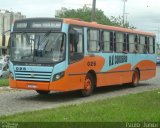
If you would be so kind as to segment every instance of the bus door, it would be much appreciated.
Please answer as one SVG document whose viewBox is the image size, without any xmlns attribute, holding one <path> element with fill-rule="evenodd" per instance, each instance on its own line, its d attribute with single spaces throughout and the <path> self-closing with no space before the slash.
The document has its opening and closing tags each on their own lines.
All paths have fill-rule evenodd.
<svg viewBox="0 0 160 128">
<path fill-rule="evenodd" d="M 83 38 L 83 28 L 79 27 L 77 27 L 71 26 L 69 30 L 69 39 L 68 44 L 69 42 L 68 53 L 68 62 L 69 66 L 67 72 L 68 70 L 69 80 L 69 84 L 68 82 L 70 89 L 70 90 L 81 89 L 83 85 L 84 73 L 84 61 L 83 57 L 84 57 Z"/>
</svg>

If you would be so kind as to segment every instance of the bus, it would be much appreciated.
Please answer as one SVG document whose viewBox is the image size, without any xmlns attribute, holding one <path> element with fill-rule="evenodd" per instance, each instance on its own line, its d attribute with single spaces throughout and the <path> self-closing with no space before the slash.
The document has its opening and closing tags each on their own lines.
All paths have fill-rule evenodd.
<svg viewBox="0 0 160 128">
<path fill-rule="evenodd" d="M 138 86 L 140 81 L 151 79 L 156 76 L 156 65 L 155 42 L 155 34 L 147 32 L 119 27 L 103 25 L 95 22 L 87 22 L 75 19 L 40 18 L 28 18 L 26 19 L 15 21 L 12 30 L 10 40 L 10 57 L 9 66 L 10 76 L 9 81 L 11 89 L 12 88 L 34 90 L 41 94 L 47 94 L 51 91 L 72 91 L 77 90 L 84 96 L 88 96 L 92 94 L 95 88 L 104 86 L 121 85 L 127 83 L 133 86 Z"/>
</svg>

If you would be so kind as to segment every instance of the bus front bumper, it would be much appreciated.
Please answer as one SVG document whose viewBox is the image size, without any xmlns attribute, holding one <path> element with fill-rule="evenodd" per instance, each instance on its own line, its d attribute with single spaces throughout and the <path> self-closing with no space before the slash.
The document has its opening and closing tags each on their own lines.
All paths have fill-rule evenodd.
<svg viewBox="0 0 160 128">
<path fill-rule="evenodd" d="M 17 81 L 10 78 L 9 79 L 10 87 L 13 88 L 21 89 L 36 90 L 49 90 L 49 87 L 50 83 L 48 82 L 41 82 L 27 81 Z"/>
</svg>

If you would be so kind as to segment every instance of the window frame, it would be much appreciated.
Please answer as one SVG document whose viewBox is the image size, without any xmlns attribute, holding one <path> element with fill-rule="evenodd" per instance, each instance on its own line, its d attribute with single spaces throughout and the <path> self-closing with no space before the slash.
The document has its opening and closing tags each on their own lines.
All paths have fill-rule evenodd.
<svg viewBox="0 0 160 128">
<path fill-rule="evenodd" d="M 68 60 L 68 64 L 71 64 L 81 60 L 84 58 L 84 27 L 83 26 L 75 25 L 70 24 L 68 31 Z M 82 57 L 79 59 L 71 60 L 69 59 L 70 57 L 70 30 L 73 28 L 81 29 L 82 31 L 82 35 L 81 33 L 82 37 Z"/>
<path fill-rule="evenodd" d="M 144 53 L 145 41 L 145 39 L 146 35 L 139 35 L 139 40 L 138 47 L 138 53 L 141 54 L 147 54 L 145 53 Z M 144 37 L 144 44 L 141 43 L 141 37 Z M 139 50 L 140 47 L 139 46 L 142 45 L 143 47 L 142 51 Z"/>
<path fill-rule="evenodd" d="M 148 36 L 149 40 L 148 38 L 149 42 L 148 40 L 148 54 L 156 54 L 155 53 L 155 37 L 153 36 Z M 151 53 L 150 50 L 150 46 L 152 46 L 152 48 L 153 52 Z M 150 38 L 152 38 L 152 45 L 150 45 Z"/>
<path fill-rule="evenodd" d="M 111 32 L 113 35 L 114 31 L 106 30 L 102 30 L 101 33 L 101 47 L 102 53 L 113 53 L 114 51 L 114 40 L 112 36 L 112 42 L 111 39 Z M 104 41 L 104 36 L 103 38 L 104 34 L 103 36 L 104 32 L 108 32 L 109 34 L 109 42 L 108 40 L 109 46 L 109 51 L 104 51 L 104 42 L 108 42 L 106 41 Z M 111 43 L 112 45 L 112 50 L 111 47 Z"/>
<path fill-rule="evenodd" d="M 124 35 L 126 33 L 117 31 L 115 33 L 115 43 L 114 43 L 116 48 L 115 51 L 115 53 L 124 53 L 124 43 L 126 47 L 126 42 L 124 42 L 124 38 L 125 40 Z M 116 34 L 118 33 L 122 34 L 122 39 L 123 37 L 122 42 L 117 42 L 117 39 Z M 117 51 L 117 43 L 121 43 L 122 45 L 122 51 Z"/>
<path fill-rule="evenodd" d="M 102 48 L 101 47 L 101 29 L 95 28 L 88 28 L 87 31 L 87 51 L 90 53 L 97 53 L 101 52 Z M 89 40 L 90 42 L 89 37 L 88 35 L 90 30 L 94 30 L 98 31 L 99 37 L 98 39 L 100 40 L 97 41 L 99 45 L 99 50 L 95 51 L 90 51 L 89 48 Z M 90 41 L 94 41 L 96 40 L 92 40 Z"/>
</svg>

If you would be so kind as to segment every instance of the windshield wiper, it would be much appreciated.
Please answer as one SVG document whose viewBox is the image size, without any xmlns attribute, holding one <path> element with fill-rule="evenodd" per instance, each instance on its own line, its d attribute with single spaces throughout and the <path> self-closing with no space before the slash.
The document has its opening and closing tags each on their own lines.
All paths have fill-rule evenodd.
<svg viewBox="0 0 160 128">
<path fill-rule="evenodd" d="M 48 32 L 47 31 L 40 42 L 40 38 L 39 37 L 38 45 L 39 45 L 46 40 L 46 38 L 50 35 L 51 31 L 50 29 Z"/>
</svg>

